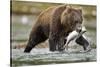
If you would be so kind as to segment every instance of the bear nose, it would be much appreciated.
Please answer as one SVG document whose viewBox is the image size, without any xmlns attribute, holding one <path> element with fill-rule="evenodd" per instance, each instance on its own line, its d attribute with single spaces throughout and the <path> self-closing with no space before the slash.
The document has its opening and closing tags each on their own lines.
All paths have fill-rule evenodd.
<svg viewBox="0 0 100 67">
<path fill-rule="evenodd" d="M 79 33 L 83 30 L 79 29 Z"/>
</svg>

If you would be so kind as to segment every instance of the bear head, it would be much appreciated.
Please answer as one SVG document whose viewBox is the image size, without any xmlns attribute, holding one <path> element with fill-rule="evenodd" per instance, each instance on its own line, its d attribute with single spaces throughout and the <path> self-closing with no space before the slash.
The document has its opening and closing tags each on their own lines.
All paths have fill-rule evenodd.
<svg viewBox="0 0 100 67">
<path fill-rule="evenodd" d="M 71 30 L 69 31 L 77 30 L 75 31 L 80 31 L 82 28 L 82 23 L 83 19 L 82 14 L 82 9 L 77 9 L 70 7 L 66 7 L 66 8 L 63 12 L 61 16 L 61 24 L 65 27 L 66 31 Z M 66 27 L 67 27 L 67 28 L 66 29 Z"/>
</svg>

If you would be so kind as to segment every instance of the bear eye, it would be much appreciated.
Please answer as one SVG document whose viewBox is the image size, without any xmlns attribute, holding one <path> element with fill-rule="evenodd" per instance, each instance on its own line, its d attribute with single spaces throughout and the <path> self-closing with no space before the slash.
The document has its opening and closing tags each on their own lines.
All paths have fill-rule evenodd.
<svg viewBox="0 0 100 67">
<path fill-rule="evenodd" d="M 75 21 L 75 23 L 78 23 L 78 21 Z"/>
</svg>

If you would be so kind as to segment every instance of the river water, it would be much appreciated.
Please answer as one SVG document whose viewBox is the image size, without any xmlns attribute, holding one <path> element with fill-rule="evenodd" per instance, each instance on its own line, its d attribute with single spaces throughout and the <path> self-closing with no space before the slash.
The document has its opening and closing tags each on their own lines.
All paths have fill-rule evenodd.
<svg viewBox="0 0 100 67">
<path fill-rule="evenodd" d="M 89 62 L 96 61 L 96 49 L 93 49 L 89 52 L 84 53 L 80 52 L 79 51 L 74 49 L 70 51 L 60 52 L 51 52 L 47 49 L 49 48 L 38 48 L 40 49 L 36 48 L 34 49 L 33 49 L 31 53 L 23 53 L 23 49 L 13 49 L 12 53 L 13 55 L 12 56 L 13 62 L 12 60 L 13 63 L 12 64 L 13 66 L 17 66 L 22 65 L 20 66 L 25 65 L 34 65 L 47 64 L 51 64 L 66 63 L 70 63 L 75 62 L 73 63 L 78 62 Z"/>
</svg>

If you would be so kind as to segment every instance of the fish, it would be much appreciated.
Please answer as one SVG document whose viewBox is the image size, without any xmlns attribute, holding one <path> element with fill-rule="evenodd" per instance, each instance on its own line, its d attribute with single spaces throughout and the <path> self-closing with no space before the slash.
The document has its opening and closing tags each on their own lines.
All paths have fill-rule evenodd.
<svg viewBox="0 0 100 67">
<path fill-rule="evenodd" d="M 82 26 L 82 28 L 81 32 L 79 32 L 75 30 L 70 33 L 69 34 L 65 39 L 66 39 L 66 44 L 65 42 L 64 49 L 65 47 L 68 51 L 68 44 L 75 39 L 80 38 L 78 37 L 82 36 L 86 37 L 83 35 L 86 31 L 86 30 L 85 26 Z"/>
</svg>

